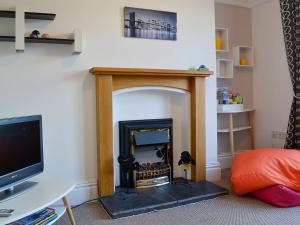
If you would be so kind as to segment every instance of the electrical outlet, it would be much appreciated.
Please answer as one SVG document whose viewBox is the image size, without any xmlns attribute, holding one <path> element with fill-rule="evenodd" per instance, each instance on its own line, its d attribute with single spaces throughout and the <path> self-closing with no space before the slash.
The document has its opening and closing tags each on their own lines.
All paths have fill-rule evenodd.
<svg viewBox="0 0 300 225">
<path fill-rule="evenodd" d="M 272 131 L 272 147 L 275 148 L 283 148 L 285 144 L 286 134 L 286 132 L 278 131 Z"/>
<path fill-rule="evenodd" d="M 285 140 L 286 138 L 286 132 L 278 131 L 272 131 L 272 139 L 278 139 Z"/>
</svg>

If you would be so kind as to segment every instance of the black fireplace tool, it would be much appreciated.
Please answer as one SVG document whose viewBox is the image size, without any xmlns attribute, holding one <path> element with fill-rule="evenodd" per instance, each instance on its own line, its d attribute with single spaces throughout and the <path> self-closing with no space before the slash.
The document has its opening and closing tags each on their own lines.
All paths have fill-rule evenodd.
<svg viewBox="0 0 300 225">
<path fill-rule="evenodd" d="M 188 186 L 192 187 L 188 180 L 188 174 L 187 170 L 192 166 L 190 165 L 195 165 L 195 161 L 192 157 L 188 151 L 183 151 L 181 154 L 180 161 L 179 159 L 178 165 L 182 167 L 183 167 L 184 172 L 184 176 L 183 181 L 178 181 L 178 180 L 173 183 L 177 184 L 176 183 L 188 185 Z"/>
<path fill-rule="evenodd" d="M 138 169 L 139 167 L 139 163 L 137 162 L 135 162 L 135 157 L 131 154 L 129 154 L 125 156 L 120 156 L 118 157 L 118 161 L 120 165 L 126 172 L 126 189 L 125 193 L 124 191 L 118 192 L 128 195 L 133 194 L 137 194 L 137 192 L 136 191 L 132 192 L 128 191 L 130 190 L 130 173 L 133 171 Z"/>
</svg>

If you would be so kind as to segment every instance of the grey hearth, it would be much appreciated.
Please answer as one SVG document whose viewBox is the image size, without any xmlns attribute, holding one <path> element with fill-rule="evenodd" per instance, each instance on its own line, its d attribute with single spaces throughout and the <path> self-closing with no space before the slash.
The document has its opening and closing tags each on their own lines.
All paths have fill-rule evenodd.
<svg viewBox="0 0 300 225">
<path fill-rule="evenodd" d="M 129 189 L 130 194 L 126 194 L 126 190 L 123 188 L 117 188 L 115 195 L 100 198 L 101 203 L 108 213 L 113 219 L 150 212 L 157 210 L 175 207 L 204 200 L 209 199 L 228 194 L 227 190 L 219 186 L 207 181 L 185 183 L 181 180 L 177 180 L 169 184 L 157 187 L 153 187 L 142 189 Z"/>
</svg>

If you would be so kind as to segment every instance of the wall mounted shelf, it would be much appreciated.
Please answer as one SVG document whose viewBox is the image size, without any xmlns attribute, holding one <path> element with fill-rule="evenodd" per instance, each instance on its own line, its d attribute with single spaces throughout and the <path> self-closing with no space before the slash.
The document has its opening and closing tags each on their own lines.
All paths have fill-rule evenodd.
<svg viewBox="0 0 300 225">
<path fill-rule="evenodd" d="M 229 78 L 233 78 L 233 60 L 227 59 L 217 59 L 217 78 L 221 78 L 224 79 Z"/>
<path fill-rule="evenodd" d="M 216 113 L 221 114 L 234 114 L 241 113 L 252 112 L 255 110 L 253 109 L 243 109 L 245 110 L 233 111 L 219 111 Z"/>
<path fill-rule="evenodd" d="M 54 20 L 56 16 L 57 15 L 52 13 L 48 13 L 30 12 L 25 12 L 25 14 L 24 18 L 27 19 L 47 20 Z M 4 10 L 0 10 L 0 17 L 9 18 L 15 18 L 16 16 L 16 11 Z"/>
<path fill-rule="evenodd" d="M 233 128 L 233 130 L 231 131 L 236 132 L 243 131 L 252 129 L 252 127 L 250 126 L 245 126 L 241 127 L 237 127 Z M 228 128 L 224 128 L 226 129 L 218 129 L 218 133 L 229 133 L 230 131 L 230 129 Z"/>
<path fill-rule="evenodd" d="M 52 44 L 56 44 L 73 45 L 73 53 L 80 54 L 82 51 L 82 32 L 79 30 L 74 30 L 70 37 L 66 38 L 38 38 L 24 37 L 25 31 L 25 20 L 29 19 L 29 20 L 33 19 L 38 20 L 55 20 L 56 14 L 51 13 L 29 12 L 25 12 L 23 4 L 17 4 L 15 11 L 11 10 L 0 10 L 0 17 L 9 18 L 15 18 L 15 36 L 0 36 L 0 42 L 15 42 L 15 46 L 16 52 L 24 52 L 25 48 L 25 43 L 37 43 Z"/>
<path fill-rule="evenodd" d="M 25 43 L 39 43 L 56 44 L 60 44 L 71 45 L 75 42 L 74 41 L 73 39 L 66 39 L 50 38 L 35 38 L 25 37 Z"/>
<path fill-rule="evenodd" d="M 238 150 L 240 151 L 236 151 L 233 155 L 231 152 L 226 153 L 222 153 L 218 154 L 218 157 L 221 158 L 230 157 L 243 153 L 250 151 L 252 150 Z"/>
<path fill-rule="evenodd" d="M 25 43 L 40 43 L 57 44 L 61 44 L 70 45 L 74 43 L 74 40 L 72 39 L 67 39 L 49 38 L 35 38 L 25 37 Z M 3 42 L 15 42 L 15 36 L 0 36 L 0 41 Z"/>
<path fill-rule="evenodd" d="M 15 37 L 13 36 L 0 36 L 0 41 L 3 42 L 15 42 Z"/>
<path fill-rule="evenodd" d="M 253 68 L 253 65 L 235 65 L 235 67 L 246 68 Z"/>
<path fill-rule="evenodd" d="M 249 46 L 237 46 L 233 48 L 233 52 L 234 66 L 238 67 L 251 68 L 254 66 L 254 59 L 253 48 Z"/>
<path fill-rule="evenodd" d="M 226 28 L 216 28 L 215 33 L 216 31 L 216 52 L 228 52 L 229 50 L 229 40 L 228 29 Z M 218 48 L 217 44 L 218 40 L 220 41 L 219 45 L 220 45 Z"/>
</svg>

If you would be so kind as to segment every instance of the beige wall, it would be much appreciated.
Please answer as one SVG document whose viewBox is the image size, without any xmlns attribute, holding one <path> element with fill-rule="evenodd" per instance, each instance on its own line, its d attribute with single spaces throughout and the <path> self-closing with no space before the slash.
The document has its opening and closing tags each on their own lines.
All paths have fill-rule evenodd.
<svg viewBox="0 0 300 225">
<path fill-rule="evenodd" d="M 230 51 L 229 54 L 219 54 L 218 52 L 217 58 L 228 58 L 232 59 L 232 48 L 241 45 L 252 46 L 252 38 L 251 9 L 229 5 L 218 3 L 215 5 L 216 23 L 216 27 L 224 28 L 228 28 L 229 32 L 229 47 Z M 234 80 L 226 80 L 218 79 L 218 87 L 227 86 L 233 91 L 241 93 L 244 98 L 245 107 L 250 109 L 253 105 L 253 70 L 248 68 L 244 68 L 234 67 Z"/>
<path fill-rule="evenodd" d="M 253 9 L 253 41 L 256 53 L 255 60 L 254 95 L 254 105 L 256 109 L 256 141 L 257 147 L 283 147 L 285 134 L 287 129 L 289 114 L 293 96 L 289 71 L 288 68 L 284 40 L 282 27 L 279 1 L 271 0 L 271 1 Z M 280 140 L 272 139 L 272 132 L 277 132 L 282 133 L 283 139 Z"/>
<path fill-rule="evenodd" d="M 229 48 L 230 52 L 225 54 L 223 53 L 218 53 L 216 57 L 221 58 L 233 59 L 233 47 L 241 45 L 252 46 L 252 37 L 251 10 L 252 9 L 218 3 L 215 5 L 216 23 L 216 27 L 223 28 L 227 28 L 229 33 Z M 218 79 L 217 84 L 218 87 L 229 87 L 229 91 L 238 92 L 243 96 L 245 108 L 253 108 L 253 69 L 234 67 L 234 79 Z M 229 135 L 222 133 L 218 135 L 218 153 L 229 153 L 225 156 L 219 157 L 222 168 L 226 168 L 231 167 L 232 158 L 230 152 Z M 245 150 L 251 147 L 250 131 L 244 131 L 234 133 L 235 141 L 235 150 Z M 234 126 L 248 126 L 247 114 L 234 114 Z M 228 115 L 218 115 L 218 128 L 228 128 Z"/>
<path fill-rule="evenodd" d="M 255 111 L 255 124 L 256 122 L 255 133 L 256 147 L 283 147 L 285 135 L 288 123 L 288 119 L 293 95 L 286 57 L 286 53 L 282 28 L 279 0 L 270 0 L 251 9 L 242 8 L 226 5 L 216 4 L 216 26 L 228 26 L 230 30 L 229 33 L 230 45 L 241 44 L 249 44 L 254 46 L 254 53 L 255 65 L 252 76 L 247 76 L 247 72 L 242 72 L 239 76 L 235 76 L 232 87 L 241 84 L 242 91 L 247 105 L 251 105 L 252 101 Z M 252 93 L 249 97 L 247 93 Z M 240 43 L 243 39 L 244 43 Z M 275 132 L 275 136 L 271 134 Z M 240 71 L 235 70 L 235 73 Z"/>
</svg>

